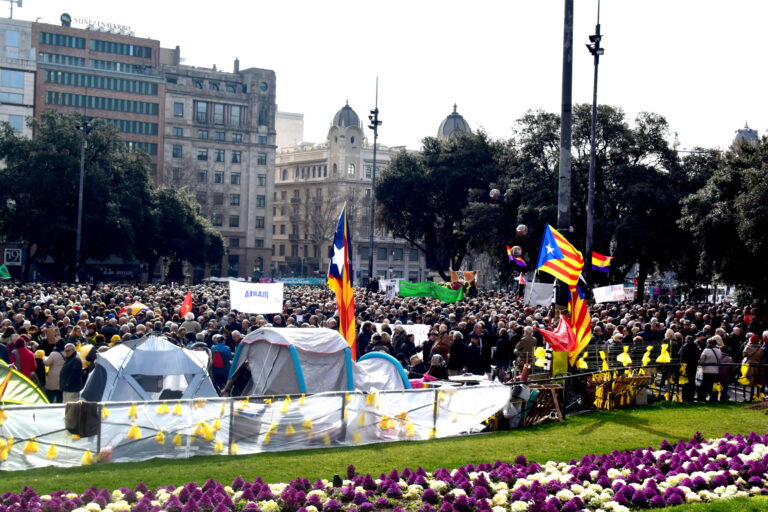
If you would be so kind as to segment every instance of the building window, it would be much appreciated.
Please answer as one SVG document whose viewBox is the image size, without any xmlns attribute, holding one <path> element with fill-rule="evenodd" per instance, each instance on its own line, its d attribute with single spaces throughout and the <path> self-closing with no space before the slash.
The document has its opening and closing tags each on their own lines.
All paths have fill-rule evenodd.
<svg viewBox="0 0 768 512">
<path fill-rule="evenodd" d="M 219 206 L 223 205 L 223 201 L 224 195 L 223 193 L 218 192 L 213 194 L 213 203 L 215 206 Z"/>
<path fill-rule="evenodd" d="M 254 227 L 257 229 L 261 229 L 265 228 L 265 217 L 261 216 L 259 216 L 255 218 L 255 222 Z"/>
<path fill-rule="evenodd" d="M 54 91 L 46 91 L 44 100 L 47 105 L 61 105 L 71 107 L 120 112 L 157 116 L 159 111 L 159 105 L 156 103 L 128 100 L 111 97 L 95 96 L 77 94 Z"/>
<path fill-rule="evenodd" d="M 261 135 L 259 135 L 258 138 L 258 143 L 261 144 L 266 144 L 268 143 L 268 139 L 267 136 Z"/>
<path fill-rule="evenodd" d="M 15 30 L 5 30 L 5 46 L 18 47 L 19 45 L 19 32 Z"/>
<path fill-rule="evenodd" d="M 209 134 L 208 130 L 198 130 L 198 138 L 202 140 L 206 140 L 209 138 Z"/>
<path fill-rule="evenodd" d="M 216 149 L 215 151 L 214 149 L 215 162 L 224 162 L 225 160 L 224 150 L 220 149 Z"/>
<path fill-rule="evenodd" d="M 215 171 L 214 174 L 214 183 L 217 184 L 223 184 L 224 182 L 224 172 L 222 171 Z"/>
<path fill-rule="evenodd" d="M 258 153 L 257 156 L 257 165 L 267 165 L 267 154 L 263 153 Z"/>
<path fill-rule="evenodd" d="M 324 165 L 323 168 L 323 177 L 327 177 L 327 165 Z"/>
<path fill-rule="evenodd" d="M 335 163 L 334 162 L 332 169 L 333 175 L 336 176 L 338 172 L 337 168 L 337 164 Z"/>
<path fill-rule="evenodd" d="M 230 179 L 230 183 L 233 185 L 240 185 L 241 181 L 241 174 L 239 173 L 231 173 Z"/>
<path fill-rule="evenodd" d="M 200 192 L 196 192 L 196 198 L 197 202 L 201 205 L 205 205 L 207 202 L 207 193 L 203 191 L 198 191 Z"/>
<path fill-rule="evenodd" d="M 93 51 L 138 57 L 150 59 L 152 55 L 152 48 L 148 47 L 115 42 L 111 41 L 99 40 L 92 39 L 90 42 L 90 49 Z"/>
<path fill-rule="evenodd" d="M 366 199 L 370 199 L 371 195 L 371 189 L 365 189 L 364 194 L 364 198 Z"/>
<path fill-rule="evenodd" d="M 232 151 L 232 157 L 231 162 L 234 163 L 241 163 L 241 151 Z"/>
<path fill-rule="evenodd" d="M 409 251 L 409 260 L 413 262 L 417 262 L 419 259 L 419 250 L 417 249 L 411 248 Z"/>
<path fill-rule="evenodd" d="M 208 106 L 207 102 L 201 101 L 195 101 L 195 120 L 200 123 L 208 123 Z"/>
<path fill-rule="evenodd" d="M 232 136 L 232 142 L 237 143 L 241 143 L 242 141 L 242 133 L 233 133 Z"/>
<path fill-rule="evenodd" d="M 255 239 L 255 247 L 258 248 L 264 248 L 264 239 Z"/>
<path fill-rule="evenodd" d="M 183 128 L 181 127 L 173 127 L 173 135 L 179 137 L 183 137 Z"/>
<path fill-rule="evenodd" d="M 264 174 L 257 174 L 256 179 L 257 177 L 257 186 L 262 187 L 266 186 L 266 175 Z"/>
<path fill-rule="evenodd" d="M 0 83 L 3 87 L 16 88 L 24 89 L 24 72 L 5 69 L 2 69 L 0 73 Z"/>
<path fill-rule="evenodd" d="M 280 234 L 283 235 L 286 233 L 286 226 L 283 224 L 282 223 L 279 227 Z"/>
<path fill-rule="evenodd" d="M 224 105 L 220 103 L 213 103 L 214 117 L 214 124 L 224 124 Z"/>
<path fill-rule="evenodd" d="M 368 246 L 364 246 L 359 248 L 359 254 L 362 262 L 363 261 L 368 261 L 370 258 L 370 247 Z"/>
<path fill-rule="evenodd" d="M 193 80 L 193 86 L 198 89 L 203 89 L 203 82 L 199 80 Z"/>
<path fill-rule="evenodd" d="M 16 132 L 21 133 L 23 129 L 24 118 L 20 115 L 8 115 L 8 122 L 10 125 Z"/>
<path fill-rule="evenodd" d="M 226 83 L 226 91 L 230 93 L 235 93 L 237 92 L 235 84 L 228 83 L 227 85 Z"/>
<path fill-rule="evenodd" d="M 59 34 L 40 32 L 39 37 L 39 42 L 43 44 L 68 47 L 70 48 L 85 49 L 85 38 L 70 36 Z"/>
<path fill-rule="evenodd" d="M 197 182 L 200 183 L 207 183 L 207 170 L 201 170 L 197 171 Z"/>
<path fill-rule="evenodd" d="M 396 261 L 403 261 L 404 259 L 404 249 L 400 248 L 394 248 L 392 252 L 393 260 Z"/>
<path fill-rule="evenodd" d="M 184 104 L 180 102 L 175 102 L 173 105 L 173 113 L 174 117 L 183 118 L 184 114 Z"/>
<path fill-rule="evenodd" d="M 229 247 L 232 248 L 239 248 L 240 244 L 240 239 L 238 238 L 230 238 L 229 241 Z"/>
<path fill-rule="evenodd" d="M 235 105 L 230 105 L 230 115 L 229 124 L 230 126 L 239 127 L 241 126 L 242 116 L 243 107 Z"/>
<path fill-rule="evenodd" d="M 219 91 L 220 89 L 220 87 L 218 83 L 216 82 L 209 82 L 209 89 L 213 91 Z"/>
<path fill-rule="evenodd" d="M 279 256 L 285 256 L 285 245 L 280 245 L 279 248 Z"/>
<path fill-rule="evenodd" d="M 222 218 L 221 214 L 215 213 L 214 212 L 211 216 L 211 222 L 214 227 L 221 227 L 222 225 Z"/>
<path fill-rule="evenodd" d="M 385 247 L 378 247 L 377 250 L 377 260 L 379 261 L 386 262 L 388 259 L 388 249 Z"/>
<path fill-rule="evenodd" d="M 355 173 L 355 164 L 353 163 L 349 163 L 348 166 L 348 175 L 349 175 L 353 176 Z"/>
<path fill-rule="evenodd" d="M 230 206 L 239 206 L 240 204 L 240 194 L 236 193 L 232 193 L 231 195 L 230 193 Z"/>
<path fill-rule="evenodd" d="M 281 180 L 283 181 L 287 181 L 288 179 L 288 173 L 287 169 L 283 169 L 281 175 Z"/>
<path fill-rule="evenodd" d="M 215 140 L 220 141 L 225 141 L 225 132 L 221 131 L 216 131 L 215 134 Z"/>
<path fill-rule="evenodd" d="M 198 149 L 197 152 L 197 160 L 202 161 L 207 161 L 208 159 L 208 150 L 206 149 Z"/>
<path fill-rule="evenodd" d="M 178 182 L 181 178 L 181 168 L 172 168 L 171 171 L 171 177 L 174 182 Z"/>
<path fill-rule="evenodd" d="M 372 179 L 372 166 L 368 165 L 366 165 L 365 168 L 365 172 L 364 177 L 367 179 Z"/>
<path fill-rule="evenodd" d="M 229 218 L 229 227 L 231 227 L 235 228 L 239 227 L 240 222 L 239 221 L 239 215 L 230 215 Z"/>
<path fill-rule="evenodd" d="M 256 207 L 259 208 L 264 208 L 266 205 L 266 196 L 264 195 L 257 195 L 256 198 Z"/>
<path fill-rule="evenodd" d="M 228 277 L 237 277 L 239 274 L 239 255 L 234 255 L 230 254 L 228 257 Z"/>
<path fill-rule="evenodd" d="M 173 145 L 172 148 L 172 157 L 175 158 L 181 158 L 182 156 L 182 146 L 180 145 Z"/>
</svg>

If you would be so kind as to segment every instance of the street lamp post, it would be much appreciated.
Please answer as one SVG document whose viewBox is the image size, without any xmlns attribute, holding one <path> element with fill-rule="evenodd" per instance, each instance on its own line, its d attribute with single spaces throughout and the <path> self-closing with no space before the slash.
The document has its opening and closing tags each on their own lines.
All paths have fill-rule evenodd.
<svg viewBox="0 0 768 512">
<path fill-rule="evenodd" d="M 82 229 L 83 204 L 84 186 L 85 145 L 87 136 L 91 129 L 91 125 L 83 118 L 81 124 L 76 128 L 81 131 L 80 151 L 79 174 L 78 207 L 76 234 L 75 263 L 74 273 L 75 275 L 75 282 L 79 282 L 79 278 L 81 251 Z"/>
<path fill-rule="evenodd" d="M 588 49 L 594 58 L 594 69 L 593 92 L 591 119 L 590 162 L 588 182 L 587 215 L 586 240 L 586 253 L 585 272 L 588 284 L 592 285 L 591 273 L 591 266 L 593 246 L 595 188 L 596 174 L 596 136 L 598 69 L 600 56 L 604 54 L 604 50 L 600 45 L 601 40 L 600 21 L 600 1 L 598 0 L 598 6 L 596 30 L 594 35 L 589 36 L 590 44 L 586 45 Z"/>
<path fill-rule="evenodd" d="M 370 241 L 369 239 L 370 248 L 368 272 L 369 278 L 369 282 L 373 280 L 374 274 L 373 260 L 374 256 L 374 242 L 375 220 L 375 188 L 377 168 L 377 148 L 378 128 L 382 123 L 378 117 L 379 112 L 378 105 L 378 76 L 376 82 L 375 107 L 370 113 L 369 117 L 370 123 L 367 127 L 372 130 L 374 135 L 372 176 L 371 187 L 371 208 L 370 231 Z"/>
</svg>

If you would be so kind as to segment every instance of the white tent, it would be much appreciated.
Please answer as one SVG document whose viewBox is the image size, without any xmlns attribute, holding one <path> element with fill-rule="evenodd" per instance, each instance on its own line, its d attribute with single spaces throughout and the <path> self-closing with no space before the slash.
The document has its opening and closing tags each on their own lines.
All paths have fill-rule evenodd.
<svg viewBox="0 0 768 512">
<path fill-rule="evenodd" d="M 276 328 L 264 327 L 250 333 L 242 340 L 236 351 L 229 375 L 231 379 L 241 371 L 245 371 L 244 364 L 248 364 L 249 381 L 238 394 L 245 395 L 276 395 L 348 390 L 399 389 L 410 387 L 410 383 L 392 368 L 400 363 L 390 357 L 385 362 L 376 361 L 360 366 L 352 361 L 349 347 L 344 339 L 337 331 L 323 328 L 318 329 Z"/>
<path fill-rule="evenodd" d="M 98 354 L 92 371 L 81 394 L 82 399 L 88 401 L 138 401 L 172 399 L 186 399 L 218 396 L 207 370 L 208 362 L 208 352 L 194 351 L 178 347 L 162 337 L 151 335 L 141 339 L 130 341 Z"/>
</svg>

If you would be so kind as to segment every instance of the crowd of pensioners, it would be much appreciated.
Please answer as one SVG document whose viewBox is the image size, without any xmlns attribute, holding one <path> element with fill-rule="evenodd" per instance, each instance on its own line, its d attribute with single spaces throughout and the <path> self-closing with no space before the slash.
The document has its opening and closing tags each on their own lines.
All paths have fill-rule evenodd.
<svg viewBox="0 0 768 512">
<path fill-rule="evenodd" d="M 234 351 L 246 334 L 261 327 L 339 329 L 335 296 L 326 287 L 286 287 L 283 313 L 264 315 L 248 314 L 229 309 L 229 286 L 217 283 L 184 286 L 118 284 L 29 284 L 3 285 L 0 303 L 0 358 L 43 388 L 52 402 L 76 401 L 98 353 L 120 344 L 155 333 L 180 346 L 210 352 L 210 373 L 218 389 L 225 389 Z M 357 354 L 381 350 L 398 359 L 412 378 L 443 379 L 464 373 L 483 374 L 493 369 L 522 369 L 533 364 L 535 348 L 545 344 L 539 329 L 552 329 L 557 322 L 554 307 L 526 306 L 509 293 L 488 291 L 449 305 L 430 298 L 393 298 L 356 288 Z M 738 379 L 742 362 L 751 364 L 747 377 L 753 387 L 764 387 L 768 360 L 768 316 L 758 308 L 719 304 L 623 304 L 592 304 L 592 340 L 586 350 L 591 353 L 605 352 L 610 360 L 625 350 L 637 365 L 650 344 L 666 344 L 672 360 L 667 372 L 690 377 L 683 386 L 683 400 L 716 400 L 715 382 L 726 388 L 720 399 L 728 397 L 727 388 Z M 427 339 L 418 342 L 407 327 L 410 323 L 429 325 Z M 192 293 L 193 307 L 185 316 L 179 316 L 179 308 L 187 292 Z M 695 377 L 699 366 L 702 370 L 698 386 Z M 128 308 L 138 302 L 145 307 Z"/>
</svg>

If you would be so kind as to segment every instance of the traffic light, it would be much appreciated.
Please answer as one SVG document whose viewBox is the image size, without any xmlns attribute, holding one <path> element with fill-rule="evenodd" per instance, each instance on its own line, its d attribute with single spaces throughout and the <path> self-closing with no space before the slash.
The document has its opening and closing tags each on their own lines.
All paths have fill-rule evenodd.
<svg viewBox="0 0 768 512">
<path fill-rule="evenodd" d="M 370 123 L 367 127 L 377 133 L 377 129 L 382 123 L 378 118 L 379 110 L 380 109 L 376 108 L 370 111 L 370 115 L 368 116 Z"/>
</svg>

